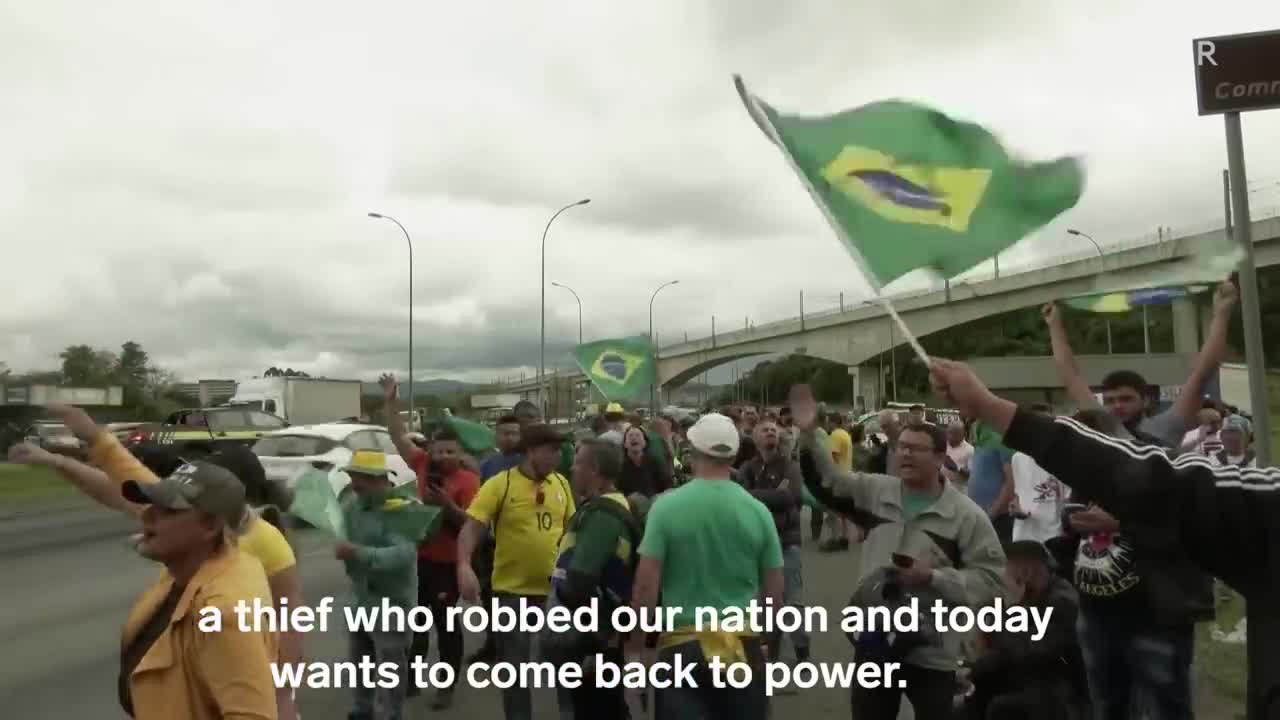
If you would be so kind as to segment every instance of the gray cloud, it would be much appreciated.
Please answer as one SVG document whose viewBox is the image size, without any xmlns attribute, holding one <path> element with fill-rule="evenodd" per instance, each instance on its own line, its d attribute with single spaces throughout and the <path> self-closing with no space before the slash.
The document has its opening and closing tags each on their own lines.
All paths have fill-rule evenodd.
<svg viewBox="0 0 1280 720">
<path fill-rule="evenodd" d="M 370 209 L 394 215 L 411 230 L 415 253 L 415 363 L 422 373 L 478 379 L 530 370 L 539 361 L 539 237 L 552 211 L 583 196 L 594 201 L 558 219 L 547 246 L 547 280 L 568 284 L 580 294 L 587 338 L 645 332 L 653 288 L 679 278 L 655 303 L 655 330 L 662 339 L 706 335 L 714 315 L 721 332 L 795 315 L 801 289 L 809 312 L 857 302 L 869 292 L 785 162 L 742 111 L 729 79 L 739 71 L 757 93 L 784 111 L 816 115 L 887 97 L 912 97 L 994 129 L 1014 152 L 1037 159 L 1082 152 L 1090 164 L 1089 190 L 1081 206 L 1002 256 L 1002 262 L 1037 261 L 1069 249 L 1065 228 L 1082 227 L 1104 243 L 1220 217 L 1221 122 L 1196 116 L 1186 44 L 1195 35 L 1265 27 L 1271 5 L 1261 0 L 1175 6 L 1148 0 L 1098 12 L 1072 4 L 993 0 L 967 4 L 736 0 L 551 6 L 379 4 L 362 17 L 298 2 L 234 7 L 195 18 L 155 0 L 88 17 L 77 4 L 54 0 L 0 22 L 0 79 L 5 85 L 8 134 L 0 142 L 0 229 L 6 238 L 7 290 L 22 302 L 0 304 L 0 360 L 17 369 L 51 367 L 60 348 L 81 341 L 111 347 L 135 338 L 180 375 L 238 377 L 277 364 L 362 377 L 406 366 L 407 258 L 397 227 L 364 217 Z M 1251 178 L 1280 181 L 1277 113 L 1255 113 L 1244 121 Z M 561 365 L 577 336 L 577 306 L 567 292 L 547 287 L 547 359 Z M 1255 199 L 1280 206 L 1280 192 Z"/>
</svg>

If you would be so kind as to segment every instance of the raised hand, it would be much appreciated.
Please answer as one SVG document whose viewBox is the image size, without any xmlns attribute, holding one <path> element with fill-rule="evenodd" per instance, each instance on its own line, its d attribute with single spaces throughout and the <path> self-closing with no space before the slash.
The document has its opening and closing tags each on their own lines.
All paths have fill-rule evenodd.
<svg viewBox="0 0 1280 720">
<path fill-rule="evenodd" d="M 49 414 L 55 417 L 69 429 L 81 440 L 87 443 L 92 442 L 102 431 L 95 421 L 81 408 L 74 406 L 59 404 L 50 404 L 46 408 Z"/>
<path fill-rule="evenodd" d="M 1061 324 L 1061 316 L 1057 303 L 1051 302 L 1042 306 L 1041 311 L 1042 316 L 1047 324 L 1052 327 Z"/>
<path fill-rule="evenodd" d="M 386 373 L 379 377 L 379 384 L 382 388 L 384 392 L 384 399 L 388 402 L 394 401 L 398 393 L 398 382 L 394 374 Z"/>
<path fill-rule="evenodd" d="M 1214 312 L 1219 314 L 1231 312 L 1238 299 L 1239 293 L 1238 289 L 1232 281 L 1228 280 L 1219 285 L 1215 292 L 1213 303 Z"/>
<path fill-rule="evenodd" d="M 968 365 L 954 361 L 937 358 L 933 358 L 930 369 L 930 378 L 935 392 L 946 399 L 966 417 L 980 417 L 983 406 L 991 398 L 991 393 Z"/>
<path fill-rule="evenodd" d="M 788 401 L 791 408 L 793 420 L 796 427 L 803 431 L 811 431 L 817 428 L 818 422 L 818 406 L 810 386 L 805 384 L 797 384 L 790 389 Z"/>
<path fill-rule="evenodd" d="M 10 448 L 8 452 L 8 461 L 12 463 L 36 466 L 51 466 L 55 464 L 58 456 L 31 443 L 19 443 Z"/>
</svg>

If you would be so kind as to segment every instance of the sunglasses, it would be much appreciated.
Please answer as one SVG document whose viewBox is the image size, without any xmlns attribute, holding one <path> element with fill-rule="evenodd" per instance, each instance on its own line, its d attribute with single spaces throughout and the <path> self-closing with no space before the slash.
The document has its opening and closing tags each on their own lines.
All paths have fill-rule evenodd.
<svg viewBox="0 0 1280 720">
<path fill-rule="evenodd" d="M 545 502 L 545 490 L 540 486 L 537 490 L 535 498 L 536 504 L 539 506 L 543 506 Z"/>
</svg>

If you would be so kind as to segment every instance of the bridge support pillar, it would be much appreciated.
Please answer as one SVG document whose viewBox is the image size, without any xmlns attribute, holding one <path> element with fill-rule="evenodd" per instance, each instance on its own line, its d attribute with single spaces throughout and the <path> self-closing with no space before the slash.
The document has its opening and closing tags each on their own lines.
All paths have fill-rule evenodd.
<svg viewBox="0 0 1280 720">
<path fill-rule="evenodd" d="M 883 380 L 880 374 L 881 368 L 879 364 L 866 364 L 856 367 L 849 367 L 849 373 L 854 382 L 853 406 L 861 412 L 869 412 L 878 409 L 883 403 L 885 399 L 882 388 Z M 863 399 L 860 405 L 859 398 Z"/>
<path fill-rule="evenodd" d="M 1200 321 L 1194 299 L 1183 296 L 1172 301 L 1172 316 L 1174 347 L 1174 353 L 1197 353 L 1200 345 Z"/>
</svg>

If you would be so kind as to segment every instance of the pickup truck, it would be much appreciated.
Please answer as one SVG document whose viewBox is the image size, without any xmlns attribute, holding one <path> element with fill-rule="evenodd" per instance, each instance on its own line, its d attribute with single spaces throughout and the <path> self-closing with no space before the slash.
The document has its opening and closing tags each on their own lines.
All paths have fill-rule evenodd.
<svg viewBox="0 0 1280 720">
<path fill-rule="evenodd" d="M 126 447 L 145 445 L 167 446 L 189 457 L 203 455 L 220 444 L 231 443 L 251 445 L 265 434 L 286 427 L 288 423 L 275 415 L 245 407 L 218 407 L 214 408 L 181 410 L 172 414 L 162 423 L 145 424 L 132 429 L 123 441 Z"/>
</svg>

